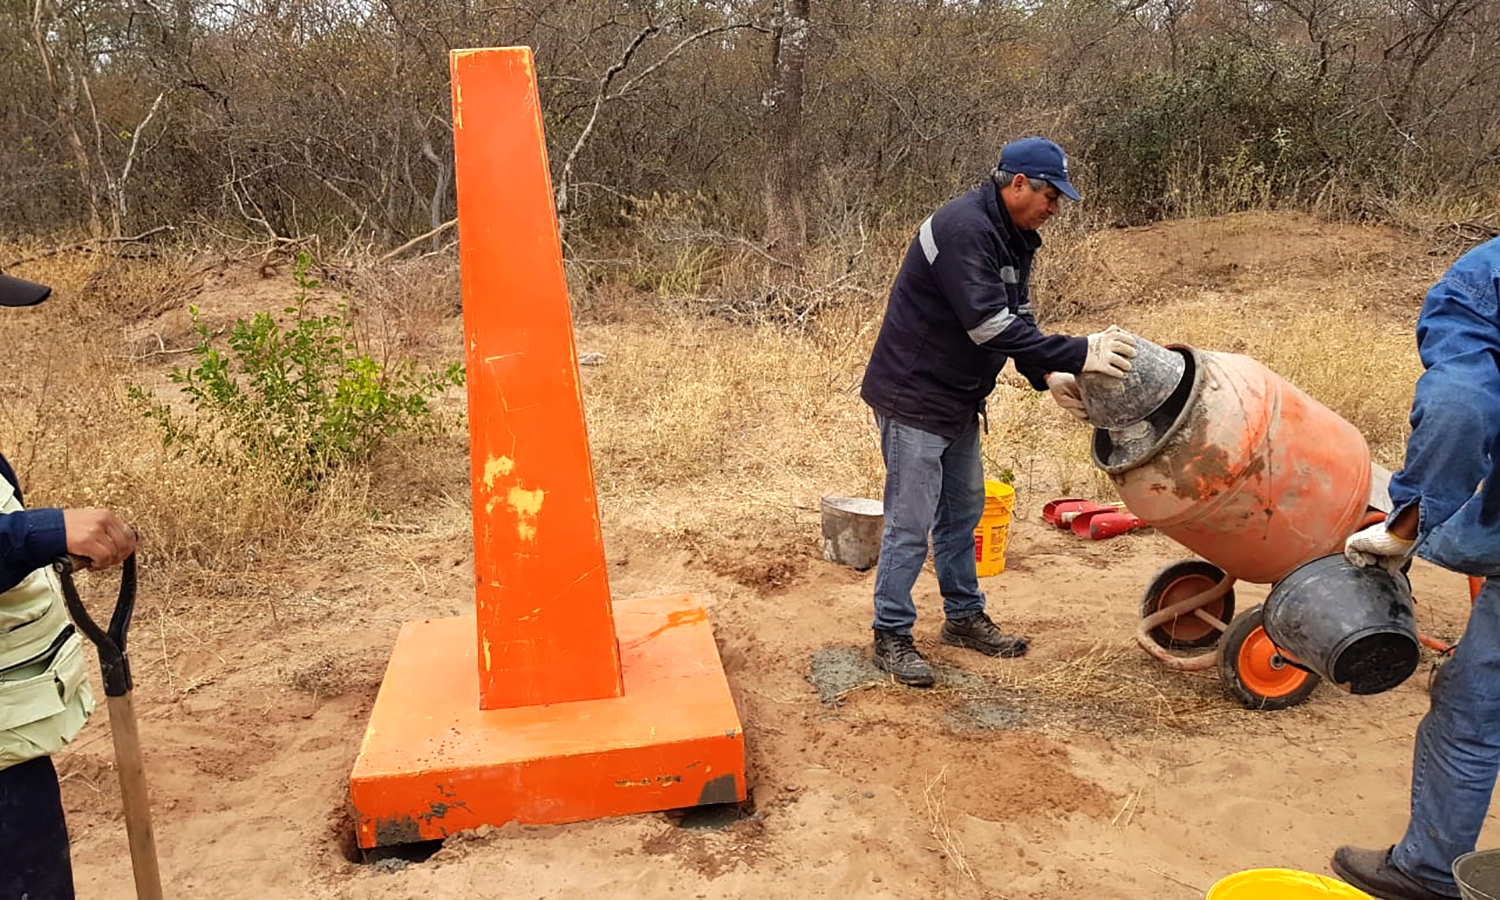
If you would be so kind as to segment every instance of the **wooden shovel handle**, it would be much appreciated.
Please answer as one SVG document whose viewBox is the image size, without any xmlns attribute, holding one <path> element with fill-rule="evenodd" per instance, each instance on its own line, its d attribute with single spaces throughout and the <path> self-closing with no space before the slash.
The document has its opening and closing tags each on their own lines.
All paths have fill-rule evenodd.
<svg viewBox="0 0 1500 900">
<path fill-rule="evenodd" d="M 131 694 L 127 693 L 107 698 L 119 780 L 124 808 L 126 828 L 131 855 L 137 896 L 141 900 L 164 900 L 150 808 L 150 803 L 141 750 L 141 744 Z"/>
</svg>

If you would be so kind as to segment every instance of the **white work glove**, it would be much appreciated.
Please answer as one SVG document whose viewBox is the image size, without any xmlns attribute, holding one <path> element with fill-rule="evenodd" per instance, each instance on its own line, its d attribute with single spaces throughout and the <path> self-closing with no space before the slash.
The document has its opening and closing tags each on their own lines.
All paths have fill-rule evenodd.
<svg viewBox="0 0 1500 900">
<path fill-rule="evenodd" d="M 1123 379 L 1133 366 L 1129 360 L 1137 355 L 1134 335 L 1112 324 L 1105 331 L 1089 335 L 1087 355 L 1082 371 L 1096 373 Z"/>
<path fill-rule="evenodd" d="M 1355 533 L 1347 539 L 1344 552 L 1347 559 L 1355 565 L 1364 567 L 1379 565 L 1394 573 L 1400 571 L 1414 550 L 1415 542 L 1401 538 L 1389 532 L 1386 522 L 1380 522 Z"/>
<path fill-rule="evenodd" d="M 1067 373 L 1056 372 L 1047 374 L 1045 380 L 1051 395 L 1057 405 L 1077 419 L 1085 424 L 1089 421 L 1078 384 L 1074 376 Z"/>
</svg>

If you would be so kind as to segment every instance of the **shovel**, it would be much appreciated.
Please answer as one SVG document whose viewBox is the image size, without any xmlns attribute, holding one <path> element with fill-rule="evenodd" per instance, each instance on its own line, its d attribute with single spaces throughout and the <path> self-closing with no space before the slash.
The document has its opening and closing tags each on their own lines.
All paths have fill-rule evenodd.
<svg viewBox="0 0 1500 900">
<path fill-rule="evenodd" d="M 131 695 L 132 683 L 126 651 L 126 637 L 136 597 L 136 560 L 134 553 L 123 562 L 120 590 L 107 633 L 94 622 L 80 598 L 72 577 L 74 569 L 87 567 L 90 561 L 82 557 L 62 556 L 52 565 L 59 576 L 67 608 L 74 623 L 97 648 L 107 700 L 137 897 L 141 900 L 162 900 L 163 895 L 139 736 Z"/>
</svg>

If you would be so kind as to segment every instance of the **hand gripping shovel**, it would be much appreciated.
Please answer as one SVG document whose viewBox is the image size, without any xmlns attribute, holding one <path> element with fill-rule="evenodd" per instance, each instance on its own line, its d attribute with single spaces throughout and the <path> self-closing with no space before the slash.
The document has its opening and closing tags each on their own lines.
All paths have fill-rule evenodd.
<svg viewBox="0 0 1500 900">
<path fill-rule="evenodd" d="M 53 565 L 60 579 L 67 608 L 74 623 L 97 647 L 107 701 L 137 896 L 141 900 L 162 900 L 163 895 L 138 729 L 130 693 L 133 686 L 126 651 L 126 637 L 136 597 L 136 560 L 133 554 L 123 562 L 120 590 L 107 633 L 94 622 L 80 598 L 72 578 L 72 571 L 87 564 L 83 558 L 61 557 Z"/>
</svg>

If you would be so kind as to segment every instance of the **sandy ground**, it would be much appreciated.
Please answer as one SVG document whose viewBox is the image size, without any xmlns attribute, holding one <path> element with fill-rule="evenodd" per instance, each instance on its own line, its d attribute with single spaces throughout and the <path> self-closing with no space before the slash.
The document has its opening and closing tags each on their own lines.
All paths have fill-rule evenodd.
<svg viewBox="0 0 1500 900">
<path fill-rule="evenodd" d="M 390 534 L 377 568 L 355 559 L 261 560 L 205 589 L 174 590 L 170 573 L 152 581 L 133 632 L 137 698 L 168 895 L 179 897 L 712 897 L 1199 898 L 1221 876 L 1267 864 L 1322 872 L 1338 844 L 1388 845 L 1404 829 L 1412 738 L 1425 706 L 1430 663 L 1388 695 L 1356 699 L 1324 685 L 1304 706 L 1276 714 L 1242 711 L 1225 696 L 1216 676 L 1170 673 L 1133 644 L 1140 592 L 1157 568 L 1187 554 L 1163 536 L 1141 532 L 1094 544 L 1050 529 L 1038 516 L 1053 489 L 1030 473 L 1047 470 L 1044 447 L 1021 477 L 1007 572 L 984 581 L 996 619 L 1034 640 L 1027 659 L 997 661 L 937 644 L 942 605 L 930 571 L 918 584 L 918 642 L 942 668 L 940 685 L 924 692 L 883 683 L 867 666 L 872 575 L 822 561 L 816 535 L 815 484 L 773 511 L 788 524 L 777 540 L 703 544 L 649 523 L 692 507 L 694 496 L 654 495 L 603 508 L 612 586 L 618 598 L 692 590 L 704 596 L 747 736 L 752 802 L 713 816 L 662 813 L 560 827 L 505 827 L 458 835 L 418 853 L 367 861 L 354 851 L 346 803 L 348 776 L 400 622 L 466 612 L 472 607 L 472 548 L 464 493 L 414 510 Z M 1282 236 L 1263 240 L 1267 218 L 1103 233 L 1079 255 L 1089 263 L 1051 287 L 1066 303 L 1092 297 L 1165 334 L 1185 318 L 1226 325 L 1203 336 L 1224 350 L 1237 322 L 1260 326 L 1268 316 L 1301 317 L 1304 341 L 1326 340 L 1310 310 L 1330 304 L 1390 323 L 1391 334 L 1408 335 L 1421 290 L 1442 260 L 1382 263 L 1397 240 L 1389 231 L 1277 216 Z M 80 898 L 133 897 L 107 719 L 103 710 L 60 758 Z M 1446 640 L 1461 635 L 1468 603 L 1464 579 L 1420 564 L 1413 574 L 1422 629 Z M 222 284 L 220 317 L 271 302 L 273 292 Z M 141 338 L 174 346 L 188 333 L 181 310 Z M 622 359 L 608 329 L 585 330 L 579 346 Z M 1237 606 L 1250 608 L 1267 589 L 1241 584 Z M 110 584 L 88 584 L 89 597 L 106 597 Z"/>
<path fill-rule="evenodd" d="M 419 551 L 410 578 L 375 585 L 332 567 L 277 603 L 279 623 L 234 624 L 187 639 L 171 633 L 170 616 L 144 620 L 137 641 L 138 698 L 167 891 L 174 896 L 489 897 L 639 896 L 1076 897 L 1199 898 L 1217 878 L 1245 867 L 1283 865 L 1321 871 L 1336 844 L 1391 842 L 1402 830 L 1412 736 L 1425 706 L 1426 668 L 1389 695 L 1354 699 L 1324 685 L 1303 707 L 1280 713 L 1241 712 L 1222 696 L 1216 677 L 1169 673 L 1131 644 L 1139 590 L 1157 567 L 1183 554 L 1163 536 L 1137 533 L 1094 545 L 1029 520 L 1016 522 L 1009 572 L 984 581 L 996 617 L 1035 640 L 1027 659 L 1001 662 L 937 644 L 941 602 L 929 572 L 919 584 L 919 643 L 944 667 L 939 687 L 925 692 L 862 679 L 873 573 L 856 573 L 812 556 L 747 561 L 734 581 L 684 553 L 611 542 L 612 585 L 622 598 L 686 589 L 704 592 L 748 738 L 752 804 L 706 819 L 666 813 L 561 827 L 508 827 L 452 837 L 426 861 L 351 862 L 345 801 L 347 778 L 396 628 L 403 619 L 457 613 L 469 602 L 470 550 L 462 535 Z M 131 897 L 133 889 L 103 714 L 60 759 L 81 898 Z M 1415 578 L 1423 630 L 1450 638 L 1461 631 L 1468 594 L 1457 576 L 1420 565 Z M 755 576 L 774 561 L 790 586 L 766 589 Z M 843 696 L 826 704 L 813 681 L 815 657 L 827 688 Z M 1241 585 L 1238 604 L 1246 609 L 1265 589 Z"/>
</svg>

